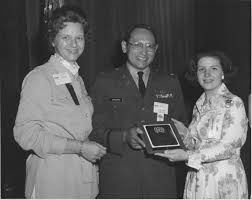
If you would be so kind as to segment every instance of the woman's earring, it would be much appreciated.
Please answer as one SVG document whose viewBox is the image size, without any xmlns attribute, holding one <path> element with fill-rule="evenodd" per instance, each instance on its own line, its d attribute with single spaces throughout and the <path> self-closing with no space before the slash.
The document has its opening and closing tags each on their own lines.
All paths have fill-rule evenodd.
<svg viewBox="0 0 252 200">
<path fill-rule="evenodd" d="M 223 81 L 224 79 L 224 75 L 223 74 L 221 78 L 222 78 Z"/>
</svg>

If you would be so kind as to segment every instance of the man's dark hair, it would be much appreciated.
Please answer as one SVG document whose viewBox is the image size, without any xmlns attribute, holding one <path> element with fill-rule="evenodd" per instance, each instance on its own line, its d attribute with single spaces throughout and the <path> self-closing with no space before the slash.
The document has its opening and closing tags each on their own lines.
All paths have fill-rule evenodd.
<svg viewBox="0 0 252 200">
<path fill-rule="evenodd" d="M 124 41 L 128 42 L 131 37 L 131 33 L 136 29 L 138 28 L 141 29 L 145 29 L 149 31 L 153 34 L 155 41 L 155 43 L 159 43 L 157 41 L 157 36 L 154 29 L 150 26 L 146 24 L 136 24 L 132 26 L 131 26 L 126 33 L 125 38 L 124 36 Z"/>
</svg>

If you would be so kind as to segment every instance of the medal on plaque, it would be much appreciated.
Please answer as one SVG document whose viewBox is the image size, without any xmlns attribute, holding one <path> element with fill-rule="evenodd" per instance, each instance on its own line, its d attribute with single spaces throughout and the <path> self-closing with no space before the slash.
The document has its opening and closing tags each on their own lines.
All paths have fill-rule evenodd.
<svg viewBox="0 0 252 200">
<path fill-rule="evenodd" d="M 162 152 L 167 149 L 169 149 L 180 148 L 185 149 L 184 143 L 183 142 L 179 134 L 177 129 L 174 124 L 172 120 L 169 119 L 166 123 L 148 124 L 142 125 L 144 130 L 143 138 L 146 145 L 146 149 L 147 153 L 152 154 L 158 152 Z"/>
</svg>

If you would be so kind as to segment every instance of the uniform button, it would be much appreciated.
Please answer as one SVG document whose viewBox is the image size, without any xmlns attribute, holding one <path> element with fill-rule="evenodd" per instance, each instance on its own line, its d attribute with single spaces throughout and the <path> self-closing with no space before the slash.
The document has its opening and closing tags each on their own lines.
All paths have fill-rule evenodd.
<svg viewBox="0 0 252 200">
<path fill-rule="evenodd" d="M 142 110 L 144 111 L 145 109 L 143 106 Z"/>
</svg>

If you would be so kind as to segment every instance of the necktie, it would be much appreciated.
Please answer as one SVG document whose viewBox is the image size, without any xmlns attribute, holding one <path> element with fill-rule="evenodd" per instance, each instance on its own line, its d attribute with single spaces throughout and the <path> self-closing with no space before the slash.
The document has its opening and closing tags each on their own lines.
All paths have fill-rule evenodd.
<svg viewBox="0 0 252 200">
<path fill-rule="evenodd" d="M 137 73 L 139 78 L 138 81 L 138 83 L 139 91 L 142 97 L 144 97 L 145 93 L 145 88 L 146 90 L 144 82 L 142 76 L 143 78 L 143 73 L 144 72 L 140 71 Z"/>
</svg>

